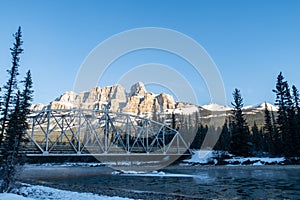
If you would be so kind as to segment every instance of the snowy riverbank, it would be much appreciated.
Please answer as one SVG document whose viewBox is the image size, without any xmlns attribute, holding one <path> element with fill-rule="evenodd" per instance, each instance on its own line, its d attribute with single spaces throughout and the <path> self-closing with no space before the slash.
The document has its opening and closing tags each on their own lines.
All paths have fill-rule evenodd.
<svg viewBox="0 0 300 200">
<path fill-rule="evenodd" d="M 273 157 L 275 158 L 267 157 L 236 157 L 226 152 L 215 151 L 203 150 L 199 150 L 197 151 L 193 151 L 193 154 L 191 158 L 182 161 L 181 166 L 190 165 L 198 165 L 196 164 L 203 165 L 273 165 L 271 164 L 278 165 L 285 164 L 286 159 L 283 157 Z"/>
<path fill-rule="evenodd" d="M 63 190 L 56 189 L 48 187 L 35 185 L 23 184 L 22 185 L 22 186 L 13 193 L 0 193 L 0 200 L 75 200 L 73 199 L 80 200 L 85 200 L 89 199 L 96 200 L 129 200 L 129 198 L 124 198 L 113 196 L 115 197 L 104 196 L 106 195 L 100 195 L 89 193 L 82 193 Z"/>
</svg>

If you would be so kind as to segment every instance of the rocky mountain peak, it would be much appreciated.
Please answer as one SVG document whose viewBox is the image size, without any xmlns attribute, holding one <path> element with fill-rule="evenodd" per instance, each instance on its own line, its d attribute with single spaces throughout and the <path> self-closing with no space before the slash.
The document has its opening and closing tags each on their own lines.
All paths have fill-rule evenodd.
<svg viewBox="0 0 300 200">
<path fill-rule="evenodd" d="M 129 93 L 126 92 L 125 88 L 120 85 L 115 85 L 103 87 L 102 88 L 98 86 L 93 88 L 89 91 L 83 91 L 78 94 L 72 91 L 66 92 L 42 108 L 54 109 L 69 109 L 79 107 L 83 109 L 103 109 L 104 104 L 110 103 L 110 110 L 114 112 L 123 112 L 140 115 L 149 115 L 149 113 L 158 112 L 164 112 L 176 109 L 178 104 L 171 95 L 163 93 L 158 95 L 148 92 L 142 82 L 138 82 L 132 85 Z M 32 106 L 33 110 L 39 110 L 43 107 L 40 104 L 37 106 Z"/>
<path fill-rule="evenodd" d="M 140 82 L 138 82 L 133 85 L 131 87 L 130 91 L 129 96 L 145 96 L 146 92 L 147 93 L 146 89 L 144 85 L 144 83 Z"/>
</svg>

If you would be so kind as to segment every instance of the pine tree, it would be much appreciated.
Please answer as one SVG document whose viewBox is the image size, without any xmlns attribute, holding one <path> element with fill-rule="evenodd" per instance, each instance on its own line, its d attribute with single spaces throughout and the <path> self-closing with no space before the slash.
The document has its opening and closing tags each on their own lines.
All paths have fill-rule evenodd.
<svg viewBox="0 0 300 200">
<path fill-rule="evenodd" d="M 201 123 L 200 126 L 198 128 L 197 132 L 193 141 L 190 147 L 192 149 L 200 149 L 204 140 L 205 137 L 208 131 L 208 127 L 206 126 L 204 127 Z"/>
<path fill-rule="evenodd" d="M 216 150 L 225 151 L 229 151 L 231 137 L 230 136 L 229 128 L 228 127 L 227 120 L 226 120 L 222 128 L 221 133 L 219 139 L 214 148 Z"/>
<path fill-rule="evenodd" d="M 285 81 L 281 71 L 277 78 L 276 89 L 272 91 L 276 94 L 276 101 L 275 105 L 279 107 L 277 119 L 276 121 L 278 129 L 276 134 L 276 140 L 281 142 L 280 146 L 276 147 L 282 150 L 277 153 L 283 154 L 287 157 L 297 156 L 296 151 L 297 153 L 297 141 L 298 133 L 297 135 L 298 129 L 297 114 L 298 108 L 297 108 L 299 99 L 298 101 L 297 91 L 296 87 L 293 87 L 293 98 L 292 96 L 287 81 Z"/>
<path fill-rule="evenodd" d="M 18 92 L 16 96 L 15 105 L 14 109 L 9 115 L 9 119 L 10 119 L 7 126 L 5 138 L 3 142 L 2 162 L 3 174 L 3 181 L 1 185 L 0 192 L 10 192 L 10 190 L 14 188 L 15 178 L 17 167 L 18 161 L 18 152 L 20 144 L 19 135 L 23 130 L 22 127 L 21 114 L 20 97 L 20 93 Z"/>
<path fill-rule="evenodd" d="M 270 136 L 273 132 L 273 127 L 270 111 L 268 109 L 266 102 L 265 105 L 265 112 L 264 110 L 265 116 L 264 114 L 265 122 L 265 126 L 264 124 L 265 129 L 265 133 L 269 134 Z"/>
<path fill-rule="evenodd" d="M 294 104 L 292 98 L 288 84 L 285 85 L 286 89 L 286 94 L 287 114 L 288 125 L 287 128 L 287 132 L 284 136 L 283 134 L 284 148 L 285 154 L 287 157 L 291 157 L 295 156 L 296 148 L 295 150 L 296 144 L 296 123 L 295 119 L 296 115 Z"/>
<path fill-rule="evenodd" d="M 13 63 L 11 70 L 8 70 L 10 76 L 8 82 L 4 87 L 6 91 L 4 98 L 4 104 L 1 108 L 2 114 L 2 122 L 1 134 L 2 140 L 1 157 L 2 155 L 1 163 L 3 175 L 3 180 L 0 188 L 0 192 L 7 192 L 11 191 L 14 187 L 15 181 L 15 176 L 18 170 L 18 166 L 22 163 L 22 156 L 20 153 L 21 145 L 25 140 L 25 132 L 28 127 L 27 121 L 27 117 L 30 111 L 31 102 L 33 93 L 32 86 L 32 80 L 30 71 L 27 72 L 24 82 L 24 89 L 21 94 L 19 90 L 16 92 L 14 91 L 18 88 L 17 83 L 18 83 L 17 79 L 19 62 L 19 55 L 24 51 L 21 47 L 22 42 L 21 39 L 21 30 L 20 27 L 15 35 L 16 41 L 12 49 Z"/>
<path fill-rule="evenodd" d="M 30 109 L 31 103 L 33 99 L 33 91 L 32 87 L 33 87 L 32 79 L 30 70 L 28 70 L 26 74 L 26 76 L 22 82 L 23 82 L 24 86 L 24 90 L 22 91 L 20 103 L 21 103 L 21 121 L 23 122 L 22 126 L 24 131 L 28 128 L 27 117 L 30 112 Z M 22 138 L 21 136 L 20 138 Z"/>
<path fill-rule="evenodd" d="M 1 108 L 1 117 L 0 144 L 0 148 L 2 143 L 2 142 L 6 128 L 8 121 L 8 117 L 10 112 L 13 108 L 13 98 L 17 89 L 17 77 L 19 74 L 18 70 L 20 58 L 20 54 L 24 53 L 23 52 L 22 45 L 23 44 L 22 37 L 21 27 L 19 27 L 17 32 L 13 35 L 15 39 L 15 43 L 13 44 L 13 48 L 9 49 L 11 50 L 12 60 L 12 65 L 11 69 L 7 71 L 9 75 L 9 79 L 6 84 L 3 88 L 5 93 L 3 97 L 3 100 Z"/>
<path fill-rule="evenodd" d="M 264 129 L 265 139 L 267 147 L 267 149 L 270 153 L 275 154 L 276 154 L 275 150 L 274 146 L 275 148 L 276 143 L 280 142 L 281 141 L 276 141 L 275 135 L 275 131 L 274 126 L 272 121 L 272 117 L 269 110 L 268 109 L 266 102 L 265 104 L 265 120 Z"/>
<path fill-rule="evenodd" d="M 276 120 L 277 128 L 275 139 L 274 143 L 278 143 L 276 148 L 275 146 L 277 154 L 283 154 L 284 144 L 284 138 L 287 134 L 288 126 L 287 107 L 286 99 L 286 95 L 287 91 L 286 90 L 286 86 L 287 82 L 284 79 L 284 78 L 281 71 L 277 78 L 276 89 L 272 90 L 276 95 L 276 99 L 275 104 L 279 107 L 278 111 L 278 115 Z"/>
<path fill-rule="evenodd" d="M 240 156 L 247 156 L 251 155 L 251 150 L 250 133 L 245 119 L 242 111 L 243 103 L 243 99 L 241 96 L 240 90 L 236 89 L 235 88 L 233 95 L 234 102 L 231 103 L 234 107 L 233 113 L 232 130 L 231 129 L 232 137 L 230 149 L 230 152 L 235 155 Z"/>
<path fill-rule="evenodd" d="M 300 113 L 299 100 L 299 92 L 295 85 L 293 85 L 292 88 L 293 99 L 295 108 L 296 108 L 297 113 Z"/>
<path fill-rule="evenodd" d="M 27 117 L 30 111 L 31 104 L 33 91 L 32 88 L 32 83 L 31 74 L 29 70 L 26 75 L 24 82 L 23 80 L 24 85 L 24 89 L 21 94 L 18 90 L 16 97 L 14 110 L 9 114 L 9 120 L 3 145 L 4 146 L 2 154 L 3 181 L 0 190 L 0 192 L 9 192 L 14 186 L 16 173 L 20 164 L 24 164 L 22 162 L 23 155 L 20 154 L 21 144 L 26 141 L 25 136 L 25 132 L 28 128 Z"/>
<path fill-rule="evenodd" d="M 295 155 L 296 157 L 300 157 L 300 115 L 299 98 L 299 92 L 297 88 L 293 84 L 292 89 L 293 98 L 295 113 L 295 117 L 294 121 L 295 125 L 295 136 L 294 140 L 295 144 Z"/>
<path fill-rule="evenodd" d="M 262 133 L 258 128 L 256 122 L 254 122 L 254 124 L 252 128 L 252 141 L 255 153 L 256 152 L 262 152 L 263 150 L 263 137 Z"/>
</svg>

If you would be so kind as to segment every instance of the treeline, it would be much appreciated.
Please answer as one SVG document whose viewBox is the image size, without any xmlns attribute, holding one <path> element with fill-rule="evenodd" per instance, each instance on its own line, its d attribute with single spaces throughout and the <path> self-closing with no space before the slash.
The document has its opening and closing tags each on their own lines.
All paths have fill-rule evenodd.
<svg viewBox="0 0 300 200">
<path fill-rule="evenodd" d="M 15 40 L 12 48 L 10 48 L 11 54 L 11 68 L 7 70 L 8 76 L 8 80 L 0 89 L 1 90 L 0 97 L 0 167 L 2 183 L 0 188 L 0 192 L 8 192 L 14 188 L 15 180 L 15 176 L 18 170 L 18 168 L 22 163 L 23 158 L 20 150 L 25 141 L 25 132 L 28 128 L 27 119 L 27 115 L 29 114 L 33 94 L 32 85 L 32 80 L 30 71 L 27 72 L 25 78 L 21 81 L 18 80 L 20 61 L 20 56 L 23 52 L 22 43 L 23 45 L 21 27 L 19 27 L 17 32 L 13 35 Z M 24 86 L 20 89 L 20 84 Z"/>
<path fill-rule="evenodd" d="M 211 134 L 222 133 L 217 137 L 219 138 L 216 144 L 213 148 L 216 150 L 227 151 L 238 156 L 260 156 L 264 155 L 275 156 L 284 156 L 288 158 L 300 158 L 300 116 L 299 93 L 296 87 L 293 85 L 291 91 L 288 82 L 284 80 L 282 73 L 280 73 L 277 78 L 276 88 L 272 91 L 276 94 L 276 100 L 275 105 L 278 106 L 278 110 L 276 114 L 268 109 L 267 105 L 265 105 L 264 117 L 265 121 L 263 127 L 258 127 L 255 122 L 251 128 L 248 124 L 242 110 L 243 104 L 243 99 L 240 90 L 235 89 L 233 93 L 233 100 L 232 104 L 233 108 L 231 115 L 227 118 L 225 123 L 221 129 L 217 130 L 215 128 L 201 125 L 197 125 L 196 135 L 194 140 L 191 145 L 191 149 L 198 149 L 202 146 L 204 139 L 207 134 Z"/>
</svg>

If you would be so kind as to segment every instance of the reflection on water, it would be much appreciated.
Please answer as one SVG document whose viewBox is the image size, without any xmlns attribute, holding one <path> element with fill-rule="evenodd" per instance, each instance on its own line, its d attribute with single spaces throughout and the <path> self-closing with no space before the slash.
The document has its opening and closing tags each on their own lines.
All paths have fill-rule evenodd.
<svg viewBox="0 0 300 200">
<path fill-rule="evenodd" d="M 62 184 L 71 184 L 81 185 L 85 187 L 97 187 L 102 188 L 107 187 L 125 189 L 139 191 L 147 191 L 163 193 L 173 193 L 203 198 L 216 199 L 230 199 L 234 198 L 241 199 L 300 199 L 300 166 L 223 166 L 195 167 L 171 166 L 160 172 L 156 172 L 145 174 L 137 174 L 115 173 L 114 170 L 104 167 L 74 167 L 64 168 L 60 167 L 38 168 L 28 168 L 24 170 L 23 180 L 32 179 Z"/>
</svg>

